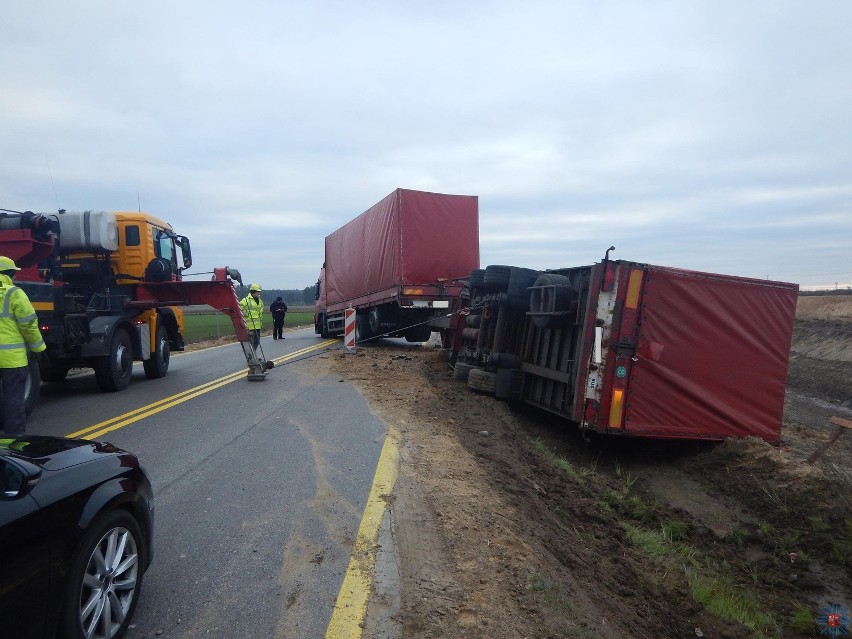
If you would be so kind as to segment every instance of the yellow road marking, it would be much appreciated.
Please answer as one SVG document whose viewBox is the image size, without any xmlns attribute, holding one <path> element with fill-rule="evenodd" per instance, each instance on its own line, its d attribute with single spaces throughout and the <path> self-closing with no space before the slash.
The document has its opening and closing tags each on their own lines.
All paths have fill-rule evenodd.
<svg viewBox="0 0 852 639">
<path fill-rule="evenodd" d="M 128 412 L 110 419 L 66 435 L 69 438 L 85 437 L 90 438 L 96 438 L 179 404 L 231 383 L 245 376 L 247 371 L 242 370 L 201 385 Z M 328 346 L 338 340 L 324 340 L 319 343 L 272 360 L 277 365 L 314 351 Z"/>
<path fill-rule="evenodd" d="M 396 429 L 391 428 L 387 435 L 380 455 L 371 490 L 364 511 L 351 555 L 349 564 L 324 639 L 360 639 L 362 632 L 361 625 L 365 617 L 372 583 L 375 564 L 375 553 L 379 530 L 387 505 L 386 499 L 391 493 L 397 477 L 399 434 Z"/>
</svg>

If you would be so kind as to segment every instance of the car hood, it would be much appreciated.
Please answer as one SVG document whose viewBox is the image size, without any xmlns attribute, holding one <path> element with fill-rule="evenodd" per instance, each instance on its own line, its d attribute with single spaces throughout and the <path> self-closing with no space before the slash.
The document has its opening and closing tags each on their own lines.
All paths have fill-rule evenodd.
<svg viewBox="0 0 852 639">
<path fill-rule="evenodd" d="M 90 461 L 101 455 L 127 454 L 125 451 L 105 442 L 98 442 L 86 440 L 44 436 L 27 435 L 15 438 L 0 438 L 0 455 L 17 457 L 46 470 L 58 470 Z"/>
</svg>

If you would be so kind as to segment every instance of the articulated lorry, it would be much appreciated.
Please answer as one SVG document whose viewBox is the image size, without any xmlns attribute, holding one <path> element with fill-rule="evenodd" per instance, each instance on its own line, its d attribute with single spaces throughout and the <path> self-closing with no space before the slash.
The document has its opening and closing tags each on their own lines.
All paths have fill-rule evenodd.
<svg viewBox="0 0 852 639">
<path fill-rule="evenodd" d="M 325 238 L 325 260 L 316 286 L 315 332 L 323 337 L 341 335 L 344 330 L 344 313 L 348 307 L 356 310 L 355 326 L 356 342 L 381 336 L 403 337 L 410 342 L 426 341 L 449 314 L 450 302 L 459 295 L 462 285 L 460 281 L 479 265 L 478 222 L 478 198 L 474 196 L 440 194 L 402 189 L 397 189 L 379 202 Z"/>
<path fill-rule="evenodd" d="M 443 335 L 457 379 L 466 380 L 469 388 L 505 399 L 528 403 L 558 415 L 587 432 L 633 437 L 716 440 L 732 437 L 756 436 L 773 443 L 779 439 L 798 288 L 796 284 L 715 274 L 609 259 L 609 250 L 601 262 L 588 266 L 540 271 L 499 265 L 473 271 L 454 308 L 452 323 Z"/>
<path fill-rule="evenodd" d="M 252 350 L 231 279 L 239 279 L 239 272 L 227 267 L 215 269 L 211 281 L 183 281 L 182 272 L 193 264 L 189 239 L 175 233 L 168 223 L 143 212 L 61 212 L 51 215 L 0 210 L 0 253 L 14 260 L 20 269 L 14 283 L 26 292 L 35 309 L 47 349 L 41 362 L 31 361 L 26 403 L 29 412 L 37 399 L 40 380 L 54 382 L 63 380 L 71 368 L 93 368 L 98 386 L 105 391 L 119 391 L 129 386 L 134 361 L 142 361 L 146 377 L 153 379 L 167 376 L 171 352 L 184 350 L 184 324 L 181 306 L 206 304 L 230 316 L 249 365 L 249 375 L 263 375 L 268 367 Z"/>
</svg>

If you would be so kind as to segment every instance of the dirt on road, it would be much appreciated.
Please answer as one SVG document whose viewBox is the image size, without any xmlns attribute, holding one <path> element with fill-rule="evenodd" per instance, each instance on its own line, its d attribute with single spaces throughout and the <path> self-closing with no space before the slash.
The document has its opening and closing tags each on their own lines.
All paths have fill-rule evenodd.
<svg viewBox="0 0 852 639">
<path fill-rule="evenodd" d="M 800 299 L 780 446 L 749 438 L 718 443 L 633 441 L 599 438 L 586 442 L 573 427 L 548 415 L 474 393 L 455 379 L 440 348 L 412 348 L 386 343 L 360 348 L 356 355 L 326 354 L 315 363 L 358 387 L 375 414 L 402 433 L 399 478 L 389 501 L 400 576 L 401 606 L 390 632 L 368 616 L 365 636 L 417 638 L 437 637 L 646 639 L 693 637 L 740 639 L 763 637 L 805 638 L 819 636 L 818 615 L 834 603 L 848 609 L 852 598 L 852 433 L 842 437 L 812 464 L 805 460 L 831 436 L 830 416 L 852 419 L 852 296 Z"/>
</svg>

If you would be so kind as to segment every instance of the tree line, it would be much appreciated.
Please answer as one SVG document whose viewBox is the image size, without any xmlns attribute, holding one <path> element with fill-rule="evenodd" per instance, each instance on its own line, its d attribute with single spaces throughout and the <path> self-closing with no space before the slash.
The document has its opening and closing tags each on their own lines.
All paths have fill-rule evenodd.
<svg viewBox="0 0 852 639">
<path fill-rule="evenodd" d="M 261 298 L 267 306 L 280 296 L 288 306 L 313 306 L 315 301 L 316 287 L 314 285 L 299 289 L 266 289 L 261 291 Z M 235 288 L 238 298 L 241 299 L 249 294 L 249 285 L 241 285 L 237 284 Z"/>
</svg>

